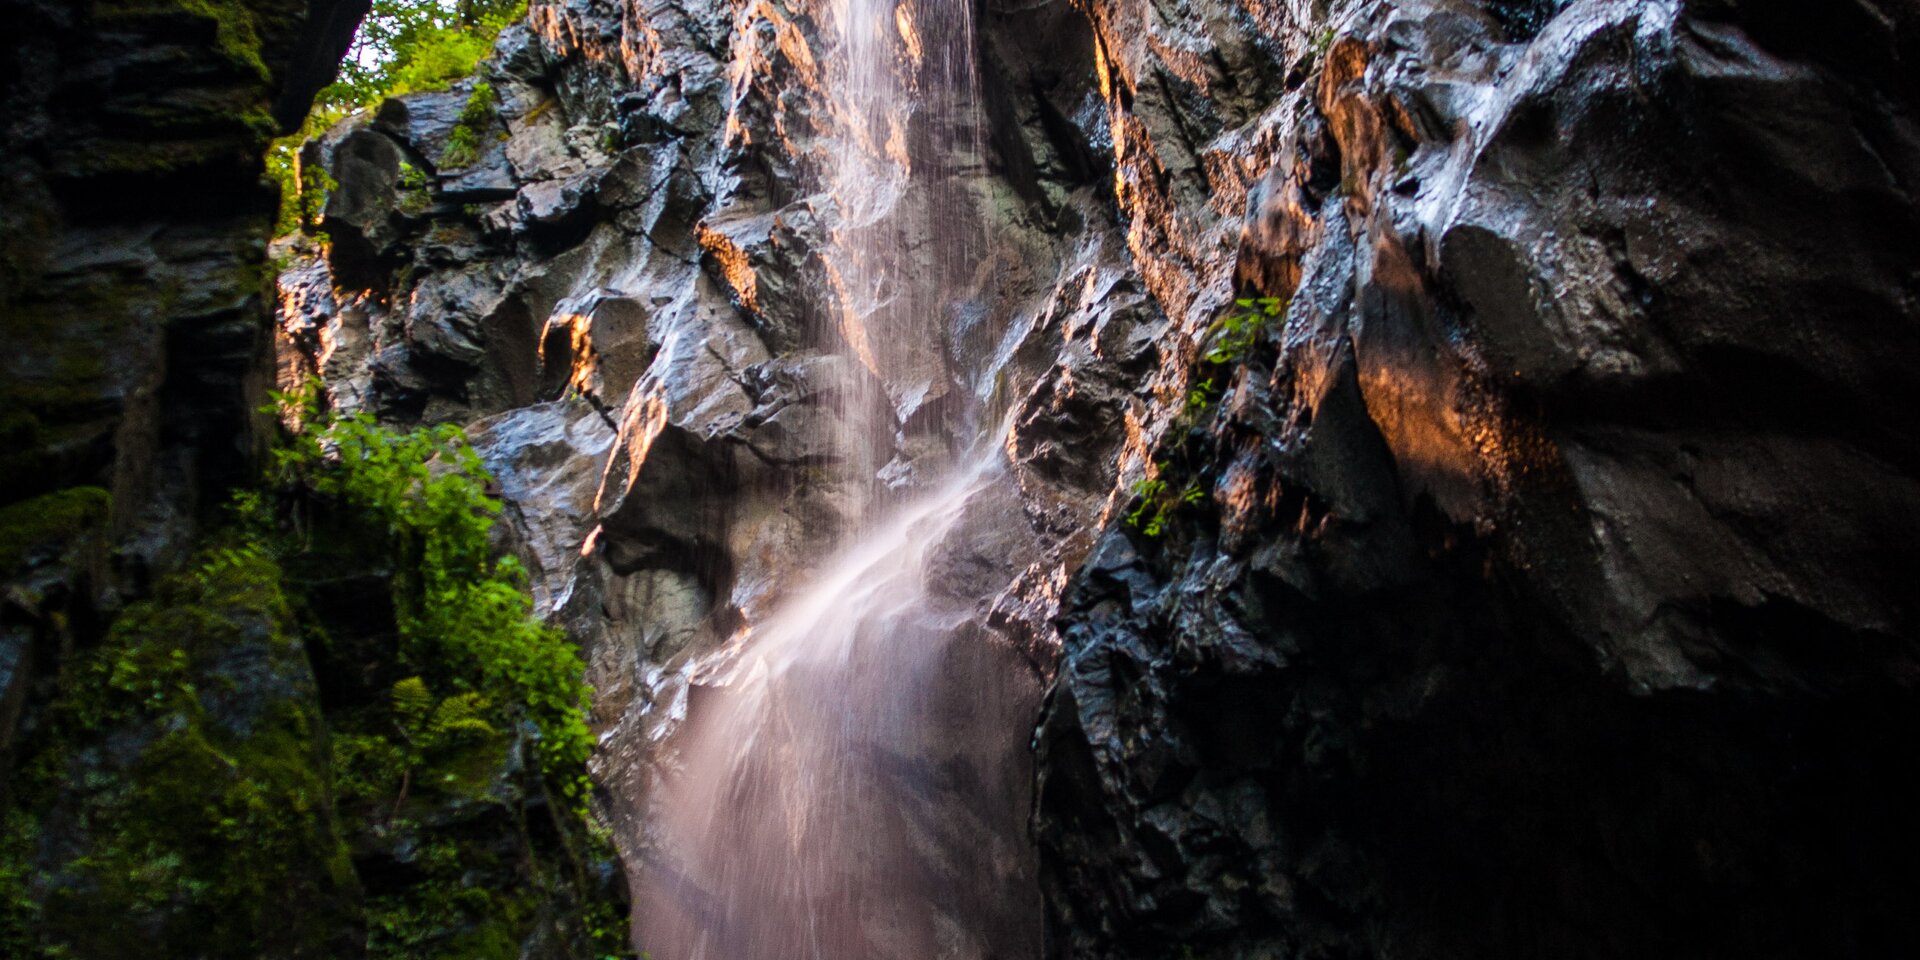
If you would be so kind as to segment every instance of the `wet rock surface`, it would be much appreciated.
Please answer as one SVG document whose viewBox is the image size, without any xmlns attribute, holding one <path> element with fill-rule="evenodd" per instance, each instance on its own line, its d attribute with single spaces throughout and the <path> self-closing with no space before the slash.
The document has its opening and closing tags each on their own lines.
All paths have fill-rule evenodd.
<svg viewBox="0 0 1920 960">
<path fill-rule="evenodd" d="M 1009 421 L 1007 487 L 942 549 L 952 599 L 1054 686 L 1037 734 L 1035 830 L 1050 957 L 1876 954 L 1917 939 L 1898 904 L 1920 853 L 1893 839 L 1920 786 L 1901 749 L 1915 730 L 1913 608 L 1903 575 L 1916 559 L 1914 247 L 1913 12 L 1907 4 L 1450 0 L 1261 4 L 985 3 L 977 12 L 983 129 L 953 224 L 983 237 L 975 273 L 901 365 L 847 363 L 854 329 L 837 318 L 830 241 L 848 213 L 820 185 L 838 142 L 821 79 L 836 43 L 822 11 L 779 4 L 536 2 L 488 63 L 497 114 L 471 164 L 442 162 L 471 85 L 399 98 L 338 128 L 312 150 L 341 185 L 326 210 L 333 247 L 281 276 L 282 375 L 320 372 L 335 405 L 397 421 L 469 422 L 501 479 L 546 607 L 589 647 L 601 737 L 598 767 L 633 870 L 645 869 L 647 808 L 704 664 L 794 588 L 870 507 L 910 498 L 977 418 Z M 1220 353 L 1223 319 L 1244 296 L 1285 301 L 1244 347 Z M 853 397 L 871 398 L 892 436 L 852 443 L 829 428 Z M 1157 536 L 1129 522 L 1154 476 L 1177 496 Z M 900 250 L 925 249 L 927 219 L 901 215 Z"/>
<path fill-rule="evenodd" d="M 1085 547 L 1117 473 L 1115 456 L 1152 405 L 1140 381 L 1164 355 L 1165 318 L 1130 273 L 1125 242 L 1076 122 L 1092 125 L 1093 48 L 1083 28 L 1064 63 L 1026 49 L 1032 29 L 1077 23 L 1068 7 L 1003 11 L 984 55 L 1000 66 L 984 92 L 997 140 L 964 161 L 990 173 L 966 179 L 957 223 L 928 219 L 925 199 L 908 190 L 889 200 L 903 249 L 926 250 L 935 229 L 990 235 L 981 264 L 927 326 L 925 342 L 879 344 L 898 364 L 855 361 L 824 252 L 846 213 L 823 185 L 837 149 L 818 65 L 831 56 L 836 34 L 793 10 L 576 2 L 534 5 L 527 24 L 507 30 L 484 70 L 497 117 L 471 165 L 447 165 L 443 143 L 475 86 L 402 96 L 341 124 L 306 150 L 339 184 L 326 203 L 327 252 L 291 244 L 280 281 L 282 382 L 318 373 L 333 405 L 399 422 L 464 422 L 497 472 L 542 604 L 588 646 L 601 735 L 598 772 L 636 876 L 647 868 L 649 805 L 700 672 L 742 624 L 764 618 L 865 518 L 910 500 L 993 421 L 1017 423 L 1011 495 L 996 496 L 939 556 L 957 591 L 949 619 L 991 622 L 991 632 L 965 638 L 1005 660 L 1010 682 L 996 706 L 992 751 L 1024 741 L 1050 654 L 1046 620 L 1064 570 Z M 961 930 L 977 905 L 971 896 L 928 905 Z M 1017 897 L 1023 940 L 1038 946 L 1032 894 Z M 886 425 L 870 443 L 837 427 L 848 416 Z M 1008 861 L 1030 890 L 1033 866 L 1029 850 Z M 1086 437 L 1065 423 L 1100 424 L 1101 434 Z M 911 259 L 910 269 L 952 270 Z"/>
<path fill-rule="evenodd" d="M 1235 268 L 1244 292 L 1289 302 L 1246 355 L 1196 372 L 1220 382 L 1219 398 L 1177 420 L 1152 454 L 1170 488 L 1205 491 L 1157 536 L 1112 527 L 1069 587 L 1060 624 L 1065 656 L 1039 738 L 1041 841 L 1054 956 L 1464 956 L 1780 956 L 1895 953 L 1919 935 L 1898 899 L 1920 879 L 1898 815 L 1920 788 L 1900 745 L 1916 730 L 1914 614 L 1901 572 L 1914 565 L 1911 408 L 1920 335 L 1904 295 L 1913 249 L 1911 87 L 1895 79 L 1914 10 L 1819 12 L 1774 3 L 1399 4 L 1335 9 L 1303 86 L 1268 109 L 1287 115 L 1264 183 L 1250 194 Z M 1223 104 L 1147 103 L 1137 79 L 1119 125 L 1232 123 Z M 1152 74 L 1171 65 L 1118 58 Z"/>
</svg>

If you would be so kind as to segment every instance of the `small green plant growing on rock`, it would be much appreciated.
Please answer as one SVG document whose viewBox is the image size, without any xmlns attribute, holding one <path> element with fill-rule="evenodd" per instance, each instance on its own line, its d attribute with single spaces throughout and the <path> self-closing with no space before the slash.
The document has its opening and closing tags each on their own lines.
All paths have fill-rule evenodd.
<svg viewBox="0 0 1920 960">
<path fill-rule="evenodd" d="M 455 169 L 469 166 L 478 160 L 485 132 L 494 121 L 497 99 L 494 88 L 490 83 L 482 81 L 475 84 L 449 136 L 440 158 L 441 169 Z"/>
<path fill-rule="evenodd" d="M 398 207 L 404 213 L 411 215 L 418 215 L 425 212 L 431 206 L 431 196 L 428 176 L 418 168 L 404 161 L 400 164 L 398 183 Z"/>
<path fill-rule="evenodd" d="M 1157 538 L 1165 532 L 1169 520 L 1180 507 L 1197 503 L 1206 495 L 1197 479 L 1177 488 L 1169 484 L 1166 478 L 1167 463 L 1157 463 L 1155 476 L 1141 478 L 1133 484 L 1131 492 L 1139 501 L 1135 509 L 1127 515 L 1125 523 L 1150 538 Z"/>
<path fill-rule="evenodd" d="M 1215 383 L 1211 376 L 1190 387 L 1187 393 L 1184 409 L 1190 412 L 1202 410 L 1211 405 L 1214 399 Z"/>
<path fill-rule="evenodd" d="M 1234 301 L 1235 309 L 1214 323 L 1208 332 L 1209 345 L 1203 357 L 1209 364 L 1222 365 L 1237 362 L 1245 357 L 1256 342 L 1261 331 L 1285 312 L 1287 301 L 1279 297 L 1240 298 Z"/>
<path fill-rule="evenodd" d="M 463 780 L 457 768 L 457 757 L 465 747 L 489 744 L 499 733 L 484 717 L 492 711 L 486 699 L 477 692 L 469 691 L 442 698 L 435 697 L 421 677 L 413 676 L 397 682 L 391 690 L 391 705 L 403 747 L 398 758 L 402 765 L 400 782 L 394 803 L 396 812 L 404 807 L 415 776 L 419 771 L 438 768 L 440 784 L 455 784 Z"/>
<path fill-rule="evenodd" d="M 402 661 L 422 668 L 420 678 L 434 689 L 479 694 L 490 708 L 484 716 L 503 730 L 529 720 L 539 732 L 535 752 L 552 785 L 571 805 L 583 806 L 588 788 L 584 768 L 593 740 L 583 717 L 589 695 L 579 654 L 560 631 L 535 619 L 520 563 L 512 557 L 496 557 L 489 536 L 502 505 L 488 493 L 490 476 L 458 426 L 446 425 L 403 433 L 384 428 L 366 414 L 326 418 L 315 409 L 309 397 L 281 396 L 278 401 L 308 425 L 275 454 L 275 474 L 280 485 L 307 491 L 384 537 L 393 554 Z"/>
<path fill-rule="evenodd" d="M 1198 503 L 1206 497 L 1205 464 L 1195 463 L 1188 437 L 1201 429 L 1209 410 L 1218 403 L 1233 374 L 1229 367 L 1247 361 L 1266 330 L 1286 312 L 1287 300 L 1279 297 L 1249 297 L 1234 300 L 1232 309 L 1210 326 L 1201 339 L 1203 368 L 1184 393 L 1180 408 L 1169 429 L 1168 459 L 1155 461 L 1151 474 L 1135 482 L 1130 491 L 1137 502 L 1124 519 L 1126 524 L 1151 539 L 1162 536 L 1181 509 Z"/>
</svg>

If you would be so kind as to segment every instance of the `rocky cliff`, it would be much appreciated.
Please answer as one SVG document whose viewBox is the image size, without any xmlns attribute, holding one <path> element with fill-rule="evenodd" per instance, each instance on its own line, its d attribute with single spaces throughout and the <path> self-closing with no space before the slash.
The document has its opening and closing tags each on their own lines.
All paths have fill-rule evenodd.
<svg viewBox="0 0 1920 960">
<path fill-rule="evenodd" d="M 918 215 L 910 189 L 893 202 L 903 269 L 922 269 L 932 230 L 978 235 L 980 253 L 912 365 L 859 364 L 830 241 L 849 221 L 821 174 L 845 142 L 822 78 L 835 56 L 830 11 L 796 3 L 538 1 L 471 82 L 391 100 L 312 143 L 305 158 L 330 172 L 325 254 L 308 247 L 280 279 L 282 376 L 320 375 L 334 404 L 400 422 L 468 422 L 511 504 L 542 605 L 591 651 L 606 785 L 632 871 L 645 873 L 651 788 L 703 674 L 741 624 L 757 622 L 871 504 L 911 497 L 981 419 L 1008 419 L 1009 481 L 978 505 L 940 559 L 954 598 L 1009 656 L 1008 685 L 1052 683 L 1036 735 L 1034 833 L 1051 956 L 1874 955 L 1917 939 L 1901 901 L 1917 880 L 1900 822 L 1914 798 L 1913 608 L 1905 578 L 1916 562 L 1914 251 L 1913 5 L 1850 0 L 1822 8 L 1765 0 L 982 4 L 976 11 L 982 138 L 955 166 L 963 197 L 949 220 Z M 891 437 L 858 445 L 820 426 L 849 396 L 875 397 Z"/>
<path fill-rule="evenodd" d="M 0 169 L 0 619 L 0 953 L 10 957 L 568 957 L 617 953 L 623 935 L 618 877 L 547 758 L 580 687 L 574 647 L 528 618 L 513 568 L 488 561 L 486 497 L 477 462 L 429 478 L 349 474 L 353 464 L 306 457 L 307 478 L 261 479 L 273 419 L 258 412 L 273 381 L 274 264 L 267 257 L 278 197 L 262 171 L 269 141 L 300 126 L 316 91 L 330 81 L 367 5 L 366 0 L 24 0 L 0 4 L 9 32 L 0 118 L 7 148 Z M 408 507 L 429 489 L 455 508 L 428 534 L 396 535 L 414 513 L 389 518 L 339 492 L 354 483 L 385 487 L 389 506 Z M 522 678 L 543 669 L 547 714 L 531 718 L 483 654 L 505 648 Z M 436 588 L 484 643 L 462 655 L 428 652 L 463 631 L 430 626 Z M 425 472 L 419 447 L 387 457 Z M 373 432 L 373 445 L 406 445 L 400 433 Z M 433 561 L 408 549 L 440 538 Z M 441 441 L 426 453 L 460 453 Z"/>
<path fill-rule="evenodd" d="M 0 743 L 8 742 L 39 653 L 43 665 L 75 640 L 65 620 L 84 635 L 123 601 L 143 595 L 153 574 L 181 563 L 198 519 L 222 502 L 264 434 L 255 412 L 270 382 L 269 294 L 272 272 L 265 259 L 276 195 L 261 174 L 268 140 L 299 125 L 315 92 L 331 80 L 367 0 L 229 0 L 77 3 L 9 0 L 0 10 L 10 31 L 0 121 L 7 145 L 0 211 L 0 430 L 6 450 L 0 457 L 0 578 L 11 583 L 0 641 Z M 61 559 L 91 529 L 96 550 Z"/>
<path fill-rule="evenodd" d="M 1286 305 L 1241 356 L 1203 367 L 1219 394 L 1164 433 L 1153 455 L 1171 488 L 1205 491 L 1155 538 L 1111 528 L 1068 589 L 1059 621 L 1065 660 L 1040 733 L 1040 837 L 1056 952 L 1065 956 L 1728 956 L 1883 955 L 1909 948 L 1918 932 L 1900 901 L 1920 877 L 1902 815 L 1920 788 L 1907 746 L 1915 730 L 1914 568 L 1916 328 L 1913 317 L 1916 8 L 1902 3 L 1405 3 L 1336 5 L 1291 91 L 1254 102 L 1279 118 L 1271 149 L 1231 151 L 1216 129 L 1240 126 L 1230 98 L 1203 93 L 1232 75 L 1160 55 L 1165 36 L 1206 36 L 1220 12 L 1199 4 L 1136 26 L 1116 9 L 1093 16 L 1134 99 L 1116 98 L 1116 130 L 1204 131 L 1201 150 L 1256 160 L 1232 261 L 1237 283 Z M 1187 137 L 1129 142 L 1142 183 L 1176 183 Z M 1143 200 L 1132 223 L 1155 230 L 1163 208 Z"/>
<path fill-rule="evenodd" d="M 960 452 L 978 423 L 1013 418 L 1014 480 L 981 498 L 940 562 L 957 604 L 987 624 L 1031 715 L 1051 653 L 1051 597 L 1088 544 L 1118 471 L 1116 456 L 1153 417 L 1156 372 L 1187 349 L 1133 270 L 1094 142 L 1105 136 L 1090 35 L 1076 12 L 1061 6 L 989 14 L 979 122 L 990 135 L 960 158 L 955 220 L 926 217 L 915 189 L 902 190 L 882 214 L 911 269 L 949 269 L 925 260 L 934 230 L 979 236 L 980 257 L 928 325 L 927 342 L 893 370 L 848 360 L 849 325 L 839 322 L 829 236 L 848 225 L 823 175 L 843 137 L 818 74 L 835 36 L 800 9 L 536 4 L 526 26 L 509 29 L 480 77 L 444 92 L 401 96 L 336 128 L 307 149 L 338 185 L 325 200 L 326 255 L 302 254 L 281 278 L 283 374 L 320 376 L 334 405 L 397 420 L 468 422 L 514 508 L 541 602 L 588 644 L 602 730 L 601 772 L 639 872 L 654 763 L 684 713 L 692 679 L 743 623 L 760 620 L 873 505 L 910 498 Z M 857 396 L 885 426 L 876 442 L 844 436 L 829 423 Z M 1045 49 L 1055 37 L 1070 39 L 1072 56 L 1054 64 Z M 449 152 L 449 142 L 475 134 L 480 150 Z M 1001 733 L 1024 743 L 1030 718 Z"/>
</svg>

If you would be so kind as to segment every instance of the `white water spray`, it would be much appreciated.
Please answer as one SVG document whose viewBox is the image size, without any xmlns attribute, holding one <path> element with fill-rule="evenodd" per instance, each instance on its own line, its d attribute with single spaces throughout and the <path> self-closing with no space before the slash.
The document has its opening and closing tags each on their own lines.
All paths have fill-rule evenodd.
<svg viewBox="0 0 1920 960">
<path fill-rule="evenodd" d="M 1026 835 L 1026 742 L 1038 687 L 1017 656 L 977 622 L 984 601 L 948 579 L 943 557 L 1002 474 L 999 437 L 974 433 L 982 404 L 960 383 L 980 383 L 979 358 L 955 356 L 947 319 L 982 253 L 963 177 L 976 173 L 982 152 L 971 10 L 966 0 L 839 0 L 830 12 L 839 42 L 826 74 L 841 141 L 822 175 L 837 211 L 828 260 L 836 285 L 836 329 L 822 333 L 872 375 L 837 399 L 835 428 L 843 450 L 871 444 L 910 460 L 921 492 L 863 522 L 848 545 L 815 566 L 807 583 L 764 621 L 747 624 L 697 678 L 679 745 L 680 767 L 661 785 L 637 899 L 637 944 L 661 960 L 1023 960 L 1038 953 L 1038 913 Z M 975 451 L 955 458 L 926 451 L 953 446 Z"/>
</svg>

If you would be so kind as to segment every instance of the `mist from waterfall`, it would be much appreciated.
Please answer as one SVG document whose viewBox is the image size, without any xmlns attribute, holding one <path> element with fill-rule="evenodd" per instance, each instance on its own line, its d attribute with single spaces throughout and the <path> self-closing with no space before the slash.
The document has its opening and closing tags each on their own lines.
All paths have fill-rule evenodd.
<svg viewBox="0 0 1920 960">
<path fill-rule="evenodd" d="M 821 176 L 836 213 L 825 258 L 834 284 L 821 343 L 834 344 L 865 372 L 833 398 L 839 448 L 888 451 L 894 459 L 878 474 L 847 479 L 905 493 L 864 498 L 872 506 L 832 556 L 790 560 L 810 574 L 769 617 L 743 625 L 723 651 L 701 664 L 672 771 L 659 785 L 636 909 L 636 944 L 659 960 L 1019 960 L 1038 954 L 1038 909 L 1026 832 L 1026 742 L 1037 688 L 979 622 L 983 602 L 942 574 L 943 548 L 968 522 L 968 510 L 1003 477 L 999 438 L 981 388 L 993 375 L 954 347 L 955 304 L 973 284 L 983 244 L 964 178 L 981 170 L 982 143 L 969 0 L 839 0 L 821 15 L 838 41 L 823 69 L 838 138 Z M 883 462 L 852 455 L 848 464 Z"/>
</svg>

